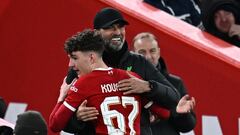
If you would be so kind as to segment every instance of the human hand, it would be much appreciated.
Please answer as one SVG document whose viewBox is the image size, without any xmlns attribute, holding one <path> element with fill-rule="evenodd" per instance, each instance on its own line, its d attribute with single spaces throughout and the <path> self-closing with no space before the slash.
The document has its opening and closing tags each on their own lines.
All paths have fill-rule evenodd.
<svg viewBox="0 0 240 135">
<path fill-rule="evenodd" d="M 66 76 L 63 80 L 63 82 L 60 88 L 60 93 L 58 98 L 58 102 L 64 101 L 65 98 L 68 92 L 68 91 L 72 85 L 77 79 L 76 78 L 69 84 L 66 83 Z"/>
<path fill-rule="evenodd" d="M 237 36 L 238 36 L 239 39 L 240 37 L 240 25 L 234 24 L 230 27 L 229 33 L 228 33 L 230 37 Z"/>
<path fill-rule="evenodd" d="M 148 92 L 151 90 L 149 86 L 149 82 L 145 81 L 134 76 L 128 72 L 126 73 L 128 74 L 130 78 L 129 79 L 125 79 L 118 82 L 118 88 L 119 90 L 124 92 L 123 94 L 125 95 L 134 93 L 137 94 L 141 93 Z"/>
<path fill-rule="evenodd" d="M 158 116 L 157 116 L 154 114 L 150 114 L 149 119 L 150 123 L 154 123 L 158 120 L 159 120 Z"/>
<path fill-rule="evenodd" d="M 87 100 L 84 100 L 78 108 L 76 115 L 78 120 L 85 121 L 85 122 L 88 121 L 97 119 L 97 115 L 99 115 L 98 110 L 94 107 L 89 107 L 85 106 L 87 105 Z"/>
<path fill-rule="evenodd" d="M 195 104 L 195 100 L 194 97 L 191 97 L 191 99 L 189 95 L 186 95 L 182 97 L 178 103 L 177 107 L 176 108 L 176 112 L 179 113 L 187 113 L 191 112 L 194 108 L 196 103 Z"/>
</svg>

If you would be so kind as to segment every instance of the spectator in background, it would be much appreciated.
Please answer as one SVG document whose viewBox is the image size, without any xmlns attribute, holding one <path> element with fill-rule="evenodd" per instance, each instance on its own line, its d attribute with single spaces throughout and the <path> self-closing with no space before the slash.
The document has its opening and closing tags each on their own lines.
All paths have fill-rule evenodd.
<svg viewBox="0 0 240 135">
<path fill-rule="evenodd" d="M 11 127 L 5 126 L 0 126 L 0 135 L 13 135 L 13 129 Z"/>
<path fill-rule="evenodd" d="M 201 1 L 203 0 L 194 0 L 194 1 L 198 6 L 198 10 L 200 6 L 201 8 Z"/>
<path fill-rule="evenodd" d="M 47 125 L 44 119 L 40 113 L 36 111 L 28 111 L 18 115 L 17 118 L 16 124 L 14 130 L 14 135 L 47 135 Z"/>
<path fill-rule="evenodd" d="M 3 119 L 4 118 L 7 106 L 3 98 L 1 96 L 0 99 L 0 135 L 12 135 L 13 131 L 13 129 L 14 125 Z"/>
<path fill-rule="evenodd" d="M 144 33 L 140 33 L 134 37 L 133 41 L 134 51 L 139 54 L 141 54 L 157 68 L 177 89 L 182 97 L 187 94 L 187 92 L 182 81 L 180 77 L 170 74 L 169 73 L 167 69 L 166 65 L 163 59 L 160 54 L 160 49 L 156 38 L 153 34 L 146 32 L 142 32 Z M 170 114 L 171 114 L 169 119 L 165 120 L 162 119 L 155 122 L 151 125 L 153 135 L 180 135 L 180 132 L 187 132 L 193 130 L 196 124 L 196 117 L 194 112 L 190 112 L 185 114 L 180 114 L 178 113 L 173 109 Z"/>
<path fill-rule="evenodd" d="M 0 98 L 0 118 L 4 118 L 7 106 L 3 98 L 1 96 Z"/>
<path fill-rule="evenodd" d="M 0 119 L 0 135 L 12 135 L 13 134 L 13 130 L 14 126 L 12 123 L 10 123 L 7 121 L 1 118 Z"/>
<path fill-rule="evenodd" d="M 229 43 L 237 46 L 240 47 L 240 10 L 239 3 L 233 0 L 204 0 L 206 1 L 202 1 L 202 16 L 203 24 L 205 28 L 206 31 L 215 36 Z"/>
<path fill-rule="evenodd" d="M 203 29 L 203 27 L 201 19 L 201 12 L 199 7 L 195 2 L 194 0 L 145 0 L 143 1 L 170 14 L 188 23 L 201 29 Z"/>
</svg>

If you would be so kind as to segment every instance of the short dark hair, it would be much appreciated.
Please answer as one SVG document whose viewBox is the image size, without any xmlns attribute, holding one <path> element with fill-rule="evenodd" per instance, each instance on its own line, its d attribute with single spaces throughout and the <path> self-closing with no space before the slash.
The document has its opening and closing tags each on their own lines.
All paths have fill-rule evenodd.
<svg viewBox="0 0 240 135">
<path fill-rule="evenodd" d="M 3 118 L 5 116 L 5 112 L 6 112 L 7 105 L 3 98 L 1 96 L 0 99 L 0 118 Z"/>
<path fill-rule="evenodd" d="M 79 32 L 75 35 L 74 35 L 70 38 L 66 40 L 64 48 L 67 53 L 71 55 L 73 53 L 71 52 L 80 51 L 85 52 L 89 51 L 93 51 L 97 53 L 98 53 L 101 57 L 104 50 L 104 47 L 106 43 L 102 36 L 95 31 L 90 29 L 86 29 L 81 32 Z"/>
<path fill-rule="evenodd" d="M 5 126 L 0 126 L 0 135 L 12 135 L 13 133 L 13 129 L 11 127 Z"/>
<path fill-rule="evenodd" d="M 29 111 L 22 113 L 17 116 L 17 119 L 16 124 L 14 128 L 14 133 L 17 135 L 47 135 L 47 125 L 45 120 L 41 114 L 41 113 L 37 111 L 29 110 Z"/>
</svg>

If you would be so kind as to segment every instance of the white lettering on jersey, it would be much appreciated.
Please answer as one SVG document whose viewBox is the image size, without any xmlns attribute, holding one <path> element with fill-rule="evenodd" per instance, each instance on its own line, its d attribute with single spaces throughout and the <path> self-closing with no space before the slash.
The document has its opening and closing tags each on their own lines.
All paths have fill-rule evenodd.
<svg viewBox="0 0 240 135">
<path fill-rule="evenodd" d="M 71 86 L 70 89 L 71 90 L 75 92 L 79 91 L 78 90 L 75 86 Z"/>
<path fill-rule="evenodd" d="M 111 70 L 109 71 L 108 72 L 109 75 L 113 75 L 113 71 Z"/>
<path fill-rule="evenodd" d="M 103 84 L 101 85 L 102 93 L 118 92 L 116 91 L 118 91 L 117 84 L 118 83 L 111 83 L 109 84 Z"/>
</svg>

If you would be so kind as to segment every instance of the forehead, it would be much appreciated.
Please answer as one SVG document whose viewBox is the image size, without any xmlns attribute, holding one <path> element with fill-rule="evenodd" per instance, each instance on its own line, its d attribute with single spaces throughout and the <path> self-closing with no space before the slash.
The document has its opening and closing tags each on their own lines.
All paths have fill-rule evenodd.
<svg viewBox="0 0 240 135">
<path fill-rule="evenodd" d="M 109 30 L 115 28 L 125 28 L 125 25 L 120 23 L 117 23 L 113 24 L 107 27 L 101 29 L 105 30 Z"/>
<path fill-rule="evenodd" d="M 218 10 L 213 14 L 217 15 L 221 14 L 222 15 L 232 13 L 232 12 L 221 9 Z"/>
<path fill-rule="evenodd" d="M 143 39 L 138 39 L 136 40 L 134 45 L 135 45 L 136 48 L 158 48 L 158 44 L 156 40 L 147 38 L 141 38 Z"/>
</svg>

